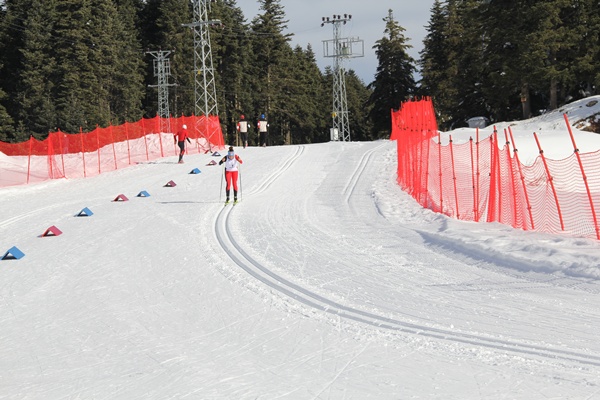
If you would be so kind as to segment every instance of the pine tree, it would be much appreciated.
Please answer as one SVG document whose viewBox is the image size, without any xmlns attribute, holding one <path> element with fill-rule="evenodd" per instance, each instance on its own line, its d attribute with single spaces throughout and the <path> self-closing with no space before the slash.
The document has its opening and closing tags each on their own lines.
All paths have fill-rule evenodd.
<svg viewBox="0 0 600 400">
<path fill-rule="evenodd" d="M 194 36 L 193 29 L 182 25 L 192 23 L 194 18 L 192 6 L 188 0 L 151 0 L 146 3 L 142 14 L 143 28 L 143 37 L 142 41 L 144 48 L 148 51 L 155 51 L 159 50 L 172 51 L 169 57 L 172 74 L 168 82 L 174 84 L 169 90 L 169 108 L 172 115 L 191 115 L 195 113 L 195 107 L 194 50 Z M 157 115 L 158 106 L 157 101 L 157 92 L 155 88 L 151 88 L 146 91 L 144 104 L 145 116 L 150 117 Z M 145 57 L 146 65 L 146 87 L 157 84 L 154 74 L 152 57 Z"/>
<path fill-rule="evenodd" d="M 243 14 L 240 8 L 236 6 L 235 0 L 226 0 L 213 6 L 213 17 L 221 21 L 221 26 L 211 31 L 211 40 L 213 52 L 213 61 L 216 71 L 216 82 L 220 116 L 222 124 L 229 143 L 235 143 L 236 126 L 240 116 L 248 113 L 252 110 L 252 106 L 249 74 L 247 72 L 251 57 L 251 51 L 249 44 L 248 28 L 245 22 Z"/>
<path fill-rule="evenodd" d="M 428 26 L 426 27 L 427 33 L 424 39 L 424 46 L 420 53 L 420 57 L 419 64 L 421 68 L 421 79 L 418 92 L 420 96 L 428 96 L 432 98 L 440 127 L 444 127 L 451 119 L 450 111 L 452 107 L 453 99 L 456 98 L 453 86 L 450 84 L 447 73 L 449 58 L 446 35 L 448 18 L 447 10 L 439 0 L 435 0 L 431 10 L 431 14 Z"/>
<path fill-rule="evenodd" d="M 416 86 L 413 75 L 416 70 L 415 61 L 408 55 L 407 50 L 410 46 L 403 33 L 405 29 L 394 19 L 392 10 L 389 10 L 387 18 L 382 19 L 385 23 L 384 37 L 376 42 L 375 48 L 377 57 L 379 62 L 374 82 L 369 85 L 369 89 L 373 90 L 370 100 L 373 107 L 368 115 L 373 124 L 373 136 L 377 138 L 389 137 L 391 122 L 391 110 L 399 108 L 400 104 L 416 92 Z"/>
<path fill-rule="evenodd" d="M 262 114 L 266 115 L 269 120 L 270 137 L 277 138 L 277 132 L 281 133 L 281 115 L 276 111 L 282 107 L 275 102 L 276 95 L 282 93 L 281 85 L 284 81 L 276 76 L 277 65 L 286 62 L 286 57 L 292 53 L 289 43 L 290 37 L 282 32 L 287 27 L 283 7 L 278 0 L 259 0 L 260 8 L 263 12 L 253 19 L 251 25 L 251 35 L 252 60 L 251 66 L 252 82 L 252 88 L 254 99 L 254 114 L 256 118 Z"/>
</svg>

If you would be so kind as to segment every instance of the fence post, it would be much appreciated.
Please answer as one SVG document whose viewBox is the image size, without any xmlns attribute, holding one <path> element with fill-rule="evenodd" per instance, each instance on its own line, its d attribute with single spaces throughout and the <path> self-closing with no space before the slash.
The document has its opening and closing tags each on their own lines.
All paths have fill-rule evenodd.
<svg viewBox="0 0 600 400">
<path fill-rule="evenodd" d="M 83 134 L 82 127 L 80 127 L 80 135 L 82 154 L 83 163 L 83 167 L 84 179 L 87 175 L 86 174 L 85 152 L 83 137 Z"/>
<path fill-rule="evenodd" d="M 108 126 L 108 130 L 110 133 L 110 140 L 112 144 L 113 154 L 113 160 L 115 160 L 115 170 L 119 169 L 119 167 L 117 167 L 117 153 L 115 150 L 115 136 L 113 133 L 113 126 L 111 121 L 109 128 Z"/>
<path fill-rule="evenodd" d="M 548 179 L 549 184 L 550 183 L 554 198 L 561 227 L 561 230 L 564 231 L 564 224 L 562 214 L 560 207 L 556 190 L 553 182 L 553 178 L 550 173 L 545 157 L 543 153 L 544 153 L 541 147 L 537 134 L 534 132 L 533 134 L 537 144 L 539 151 L 540 156 L 543 162 Z"/>
<path fill-rule="evenodd" d="M 596 238 L 600 240 L 600 233 L 599 229 L 592 196 L 590 190 L 586 175 L 584 169 L 579 152 L 579 150 L 576 145 L 574 137 L 567 115 L 563 114 L 565 121 L 567 125 L 570 137 L 574 148 L 574 152 L 577 158 L 580 168 L 582 176 L 586 189 L 590 205 L 590 209 L 593 217 L 594 226 L 596 234 Z"/>
<path fill-rule="evenodd" d="M 28 163 L 27 178 L 26 183 L 29 184 L 30 176 L 30 170 L 31 158 L 33 139 L 33 135 L 30 135 L 29 146 Z"/>
<path fill-rule="evenodd" d="M 477 212 L 478 212 L 476 192 L 476 182 L 475 167 L 473 149 L 473 139 L 471 136 L 469 139 L 470 148 L 471 170 L 471 176 L 473 203 L 473 209 L 472 207 L 474 221 L 478 221 Z"/>
<path fill-rule="evenodd" d="M 100 150 L 99 131 L 99 127 L 97 123 L 96 126 L 96 130 L 95 128 L 96 133 L 97 149 L 98 167 L 98 173 L 101 174 L 101 157 Z"/>
<path fill-rule="evenodd" d="M 125 129 L 127 145 L 128 157 L 128 165 L 131 165 L 131 155 L 129 138 L 128 129 L 128 122 L 125 122 Z"/>
<path fill-rule="evenodd" d="M 144 138 L 145 145 L 146 151 L 146 156 L 147 162 L 149 159 L 148 146 L 147 141 L 145 127 L 145 120 L 146 119 L 142 118 L 142 134 Z"/>
<path fill-rule="evenodd" d="M 508 139 L 508 133 L 507 129 L 504 129 L 505 139 L 505 144 L 507 160 L 509 167 L 510 180 L 511 188 L 511 194 L 510 201 L 511 205 L 512 223 L 511 225 L 515 228 L 518 228 L 517 213 L 516 211 L 517 207 L 516 188 L 515 175 L 514 170 L 513 161 L 510 155 L 510 143 Z"/>
<path fill-rule="evenodd" d="M 460 209 L 458 200 L 457 189 L 457 185 L 456 181 L 457 181 L 455 170 L 455 166 L 453 150 L 453 142 L 451 134 L 449 137 L 450 152 L 452 168 L 452 173 L 453 185 L 455 201 L 456 213 L 456 218 L 460 220 Z"/>
<path fill-rule="evenodd" d="M 442 159 L 441 152 L 442 154 L 441 143 L 441 135 L 438 131 L 438 165 L 439 185 L 439 189 L 440 213 L 443 213 L 443 188 L 442 163 Z"/>
<path fill-rule="evenodd" d="M 516 146 L 511 127 L 509 125 L 508 130 L 513 148 L 514 159 L 519 171 L 519 174 L 526 202 L 526 205 L 529 216 L 531 228 L 533 231 L 535 228 L 535 226 L 532 213 L 532 209 L 529 198 L 526 184 L 524 175 L 522 171 L 522 165 L 520 162 L 518 155 L 518 150 Z M 527 231 L 527 226 L 523 228 Z"/>
</svg>

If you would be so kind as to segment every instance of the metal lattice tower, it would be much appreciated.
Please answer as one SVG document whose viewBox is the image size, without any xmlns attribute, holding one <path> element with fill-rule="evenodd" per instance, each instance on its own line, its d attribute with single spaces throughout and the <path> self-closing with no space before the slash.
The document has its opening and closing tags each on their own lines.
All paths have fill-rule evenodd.
<svg viewBox="0 0 600 400">
<path fill-rule="evenodd" d="M 172 51 L 147 51 L 146 53 L 153 56 L 154 76 L 158 78 L 158 85 L 149 85 L 149 87 L 154 87 L 158 88 L 158 116 L 161 117 L 161 132 L 171 132 L 170 123 L 169 97 L 168 90 L 168 86 L 175 86 L 175 84 L 169 84 L 168 81 L 170 74 L 171 76 L 170 63 L 168 57 Z"/>
<path fill-rule="evenodd" d="M 194 66 L 195 88 L 195 110 L 196 116 L 203 115 L 207 117 L 211 115 L 219 116 L 217 101 L 216 89 L 209 29 L 210 25 L 221 25 L 221 20 L 208 20 L 208 13 L 210 10 L 210 3 L 216 0 L 195 0 L 193 6 L 194 22 L 190 24 L 183 24 L 183 26 L 193 27 L 194 33 Z M 197 132 L 206 132 L 210 138 L 214 132 L 209 132 L 210 126 L 208 123 L 208 117 L 203 119 L 197 119 L 195 128 Z M 211 146 L 210 141 L 208 141 L 209 148 Z M 214 127 L 211 129 L 218 129 Z"/>
<path fill-rule="evenodd" d="M 351 141 L 348 113 L 345 77 L 345 71 L 343 65 L 344 61 L 350 58 L 360 57 L 364 57 L 364 42 L 356 38 L 341 38 L 341 25 L 345 25 L 353 17 L 345 13 L 343 16 L 334 14 L 333 18 L 323 17 L 321 27 L 329 23 L 333 25 L 333 39 L 323 41 L 324 49 L 324 57 L 333 57 L 333 97 L 332 120 L 333 126 L 331 136 L 331 140 Z"/>
</svg>

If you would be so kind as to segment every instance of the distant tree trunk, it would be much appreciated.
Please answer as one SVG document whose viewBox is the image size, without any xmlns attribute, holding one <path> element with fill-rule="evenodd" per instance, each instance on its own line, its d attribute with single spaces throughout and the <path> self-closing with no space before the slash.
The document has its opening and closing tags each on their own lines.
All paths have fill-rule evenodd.
<svg viewBox="0 0 600 400">
<path fill-rule="evenodd" d="M 557 86 L 558 86 L 556 78 L 551 78 L 550 89 L 550 110 L 554 110 L 558 108 L 557 91 Z"/>
<path fill-rule="evenodd" d="M 528 83 L 522 83 L 521 90 L 521 99 L 523 115 L 523 119 L 527 119 L 531 117 L 531 102 Z"/>
</svg>

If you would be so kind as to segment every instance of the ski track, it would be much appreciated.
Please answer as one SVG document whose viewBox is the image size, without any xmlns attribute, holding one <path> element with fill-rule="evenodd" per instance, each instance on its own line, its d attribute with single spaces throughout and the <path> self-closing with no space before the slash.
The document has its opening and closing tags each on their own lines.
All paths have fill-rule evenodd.
<svg viewBox="0 0 600 400">
<path fill-rule="evenodd" d="M 233 262 L 250 276 L 268 287 L 308 307 L 349 320 L 368 325 L 376 329 L 384 329 L 427 338 L 476 346 L 526 356 L 600 367 L 600 355 L 569 349 L 560 349 L 527 343 L 523 343 L 516 340 L 502 339 L 432 327 L 425 325 L 412 323 L 366 311 L 339 303 L 314 292 L 283 277 L 256 260 L 239 244 L 234 235 L 230 218 L 233 210 L 230 206 L 219 211 L 214 223 L 214 234 L 221 248 Z M 349 204 L 362 175 L 374 153 L 382 145 L 368 151 L 362 156 L 343 190 L 345 204 Z M 295 154 L 287 160 L 281 168 L 266 178 L 264 182 L 248 194 L 261 193 L 274 183 L 304 153 L 304 146 L 297 149 Z M 465 262 L 464 258 L 473 259 L 466 254 L 456 254 L 437 245 L 437 252 L 458 262 Z M 524 279 L 523 275 L 515 274 L 517 279 Z M 496 272 L 501 268 L 496 267 L 492 270 Z"/>
</svg>

